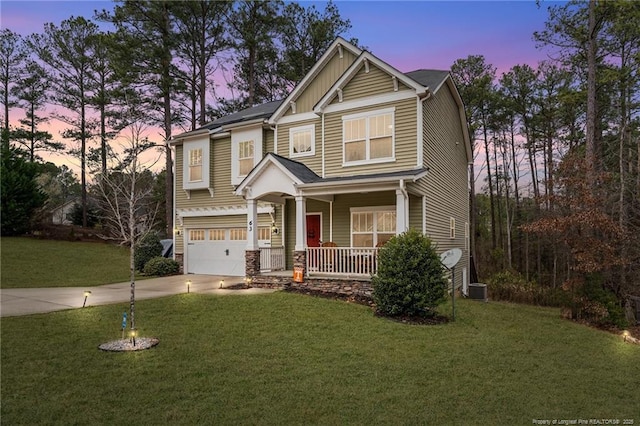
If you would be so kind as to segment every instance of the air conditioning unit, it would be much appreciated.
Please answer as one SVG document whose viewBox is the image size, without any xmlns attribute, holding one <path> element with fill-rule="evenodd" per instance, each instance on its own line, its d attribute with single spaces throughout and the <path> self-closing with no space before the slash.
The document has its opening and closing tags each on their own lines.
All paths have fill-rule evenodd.
<svg viewBox="0 0 640 426">
<path fill-rule="evenodd" d="M 468 287 L 468 297 L 473 300 L 488 301 L 487 292 L 487 288 L 486 284 L 478 283 L 470 283 Z"/>
</svg>

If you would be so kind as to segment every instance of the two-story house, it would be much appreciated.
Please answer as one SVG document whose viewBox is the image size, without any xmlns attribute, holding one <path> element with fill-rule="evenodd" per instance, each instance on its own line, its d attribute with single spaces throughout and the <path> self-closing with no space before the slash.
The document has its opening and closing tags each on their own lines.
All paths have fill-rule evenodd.
<svg viewBox="0 0 640 426">
<path fill-rule="evenodd" d="M 338 38 L 285 100 L 260 105 L 213 121 L 197 130 L 176 136 L 172 143 L 175 150 L 175 258 L 183 264 L 184 272 L 245 277 L 268 276 L 267 271 L 283 270 L 288 272 L 275 274 L 290 280 L 294 270 L 305 279 L 366 279 L 375 273 L 377 249 L 393 236 L 415 227 L 435 241 L 440 252 L 455 247 L 464 251 L 456 272 L 457 286 L 467 284 L 469 263 L 469 212 L 468 163 L 473 161 L 462 101 L 448 71 L 424 70 L 403 73 L 376 57 Z"/>
</svg>

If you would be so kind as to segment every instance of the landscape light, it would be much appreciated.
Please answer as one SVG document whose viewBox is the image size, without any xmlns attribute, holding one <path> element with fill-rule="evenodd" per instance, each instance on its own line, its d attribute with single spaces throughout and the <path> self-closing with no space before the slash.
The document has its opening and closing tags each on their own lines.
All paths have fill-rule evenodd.
<svg viewBox="0 0 640 426">
<path fill-rule="evenodd" d="M 84 297 L 83 308 L 85 307 L 87 299 L 91 294 L 91 291 L 84 291 Z"/>
<path fill-rule="evenodd" d="M 132 329 L 130 332 L 130 336 L 132 340 L 133 346 L 137 345 L 136 344 L 136 334 L 137 334 L 135 329 Z"/>
<path fill-rule="evenodd" d="M 186 282 L 187 288 L 188 291 L 186 292 L 190 293 L 191 280 L 187 280 Z"/>
<path fill-rule="evenodd" d="M 251 277 L 247 277 L 245 278 L 246 286 L 249 287 L 250 287 L 252 280 L 252 278 Z"/>
<path fill-rule="evenodd" d="M 625 342 L 626 342 L 630 335 L 629 331 L 628 330 L 624 330 L 622 333 L 622 336 Z"/>
<path fill-rule="evenodd" d="M 219 288 L 223 288 L 224 284 L 224 280 L 221 280 L 219 284 Z"/>
</svg>

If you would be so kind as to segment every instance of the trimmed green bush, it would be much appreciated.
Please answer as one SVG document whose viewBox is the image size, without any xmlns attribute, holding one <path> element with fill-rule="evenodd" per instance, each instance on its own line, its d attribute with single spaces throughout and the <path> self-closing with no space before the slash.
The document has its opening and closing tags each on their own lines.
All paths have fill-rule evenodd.
<svg viewBox="0 0 640 426">
<path fill-rule="evenodd" d="M 137 243 L 134 259 L 134 266 L 137 271 L 143 272 L 146 264 L 152 258 L 161 256 L 163 247 L 157 234 L 153 233 L 149 233 Z"/>
<path fill-rule="evenodd" d="M 143 272 L 145 275 L 154 276 L 164 276 L 176 274 L 179 272 L 179 264 L 175 260 L 159 256 L 151 259 L 145 264 Z"/>
<path fill-rule="evenodd" d="M 393 238 L 380 249 L 378 257 L 378 274 L 372 278 L 373 292 L 373 298 L 378 312 L 383 315 L 392 316 L 420 316 L 427 317 L 435 315 L 435 308 L 445 300 L 447 283 L 441 262 L 430 240 L 417 231 L 412 229 Z"/>
</svg>

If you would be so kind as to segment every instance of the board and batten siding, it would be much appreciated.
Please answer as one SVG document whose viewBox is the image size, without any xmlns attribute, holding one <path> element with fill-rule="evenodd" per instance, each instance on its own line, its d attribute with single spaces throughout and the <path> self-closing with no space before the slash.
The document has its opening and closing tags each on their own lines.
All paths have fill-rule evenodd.
<svg viewBox="0 0 640 426">
<path fill-rule="evenodd" d="M 423 131 L 425 143 L 424 152 L 424 163 L 429 169 L 427 176 L 416 183 L 426 193 L 426 235 L 437 243 L 438 253 L 453 248 L 463 249 L 463 256 L 456 270 L 456 285 L 462 285 L 462 268 L 466 267 L 469 274 L 469 251 L 465 241 L 465 224 L 469 222 L 469 198 L 467 172 L 468 168 L 464 136 L 457 105 L 448 86 L 444 85 L 433 97 L 424 102 L 423 113 Z M 450 217 L 455 218 L 455 238 L 450 238 Z"/>
<path fill-rule="evenodd" d="M 325 177 L 356 175 L 414 169 L 417 163 L 417 143 L 416 139 L 417 117 L 416 99 L 407 99 L 402 101 L 379 104 L 367 107 L 327 114 L 325 118 Z M 395 147 L 395 161 L 383 163 L 377 163 L 369 165 L 343 166 L 343 126 L 342 117 L 351 114 L 388 108 L 395 107 L 394 115 L 395 119 L 394 127 Z"/>
<path fill-rule="evenodd" d="M 296 114 L 308 112 L 312 111 L 315 105 L 326 93 L 330 88 L 354 62 L 356 58 L 350 51 L 343 49 L 342 59 L 337 51 L 331 58 L 309 85 L 305 88 L 296 100 Z M 285 115 L 292 115 L 291 107 Z"/>
</svg>

